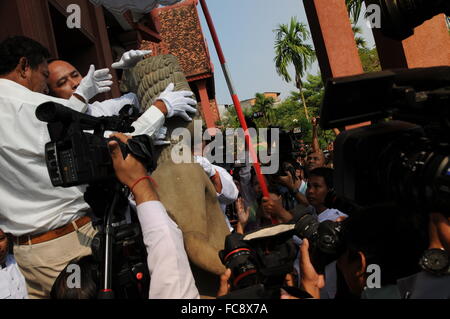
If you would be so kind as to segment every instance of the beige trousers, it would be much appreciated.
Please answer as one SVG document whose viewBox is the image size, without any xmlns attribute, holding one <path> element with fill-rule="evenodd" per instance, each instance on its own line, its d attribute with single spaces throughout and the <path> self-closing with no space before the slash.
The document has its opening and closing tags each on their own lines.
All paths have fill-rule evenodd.
<svg viewBox="0 0 450 319">
<path fill-rule="evenodd" d="M 29 296 L 32 299 L 49 299 L 51 289 L 54 282 L 62 270 L 68 265 L 71 260 L 91 254 L 91 242 L 97 231 L 93 227 L 91 221 L 75 231 L 66 235 L 50 241 L 33 245 L 20 245 L 14 244 L 14 255 L 21 271 L 26 280 Z"/>
</svg>

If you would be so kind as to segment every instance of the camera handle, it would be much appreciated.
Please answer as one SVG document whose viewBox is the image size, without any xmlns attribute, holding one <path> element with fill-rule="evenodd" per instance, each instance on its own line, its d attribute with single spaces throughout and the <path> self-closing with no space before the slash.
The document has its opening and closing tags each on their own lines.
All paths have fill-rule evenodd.
<svg viewBox="0 0 450 319">
<path fill-rule="evenodd" d="M 113 218 L 115 210 L 118 205 L 120 196 L 124 196 L 123 191 L 121 184 L 118 181 L 115 186 L 113 200 L 110 206 L 107 214 L 104 218 L 105 247 L 104 256 L 104 262 L 102 284 L 101 289 L 98 295 L 98 299 L 114 299 L 114 292 L 112 288 L 112 272 L 113 264 L 112 264 L 114 237 Z"/>
</svg>

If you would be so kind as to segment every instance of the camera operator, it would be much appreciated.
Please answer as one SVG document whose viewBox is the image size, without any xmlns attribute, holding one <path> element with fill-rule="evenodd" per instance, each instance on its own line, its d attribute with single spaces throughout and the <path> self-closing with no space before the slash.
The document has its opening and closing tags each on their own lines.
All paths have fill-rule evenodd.
<svg viewBox="0 0 450 319">
<path fill-rule="evenodd" d="M 193 277 L 185 250 L 181 231 L 178 227 L 170 218 L 161 202 L 149 176 L 143 164 L 130 154 L 124 159 L 119 144 L 113 140 L 109 145 L 116 175 L 119 181 L 131 189 L 137 208 L 137 213 L 142 230 L 143 237 L 147 252 L 147 260 L 151 278 L 150 282 L 149 299 L 199 299 L 199 294 Z M 67 288 L 67 280 L 70 273 L 67 269 L 63 270 L 56 280 L 51 293 L 53 299 L 96 299 L 99 288 L 97 275 L 93 275 L 93 269 L 98 269 L 99 265 L 94 262 L 91 256 L 73 262 L 78 265 L 83 273 L 79 288 Z M 113 135 L 121 141 L 126 144 L 129 137 L 118 133 Z"/>
<path fill-rule="evenodd" d="M 369 208 L 365 208 L 349 218 L 346 227 L 346 251 L 338 259 L 337 266 L 343 276 L 343 282 L 338 284 L 338 290 L 335 298 L 340 299 L 344 298 L 349 299 L 357 298 L 368 299 L 399 299 L 401 296 L 397 280 L 416 273 L 419 269 L 419 260 L 428 242 L 426 234 L 426 218 L 422 215 L 416 214 L 407 209 L 393 205 L 377 205 Z M 315 298 L 320 298 L 320 291 L 327 283 L 328 279 L 318 274 L 311 263 L 309 249 L 309 242 L 304 240 L 301 247 L 300 269 L 301 273 L 301 287 Z M 378 266 L 375 271 L 367 268 L 372 265 Z M 292 299 L 293 297 L 285 294 L 284 299 Z"/>
<path fill-rule="evenodd" d="M 124 161 L 118 142 L 109 142 L 115 171 L 118 179 L 132 190 L 137 206 L 137 212 L 142 229 L 144 240 L 148 254 L 148 262 L 151 278 L 149 299 L 185 298 L 199 298 L 199 296 L 184 247 L 183 239 L 181 231 L 178 227 L 170 218 L 161 202 L 143 165 L 130 154 Z M 127 139 L 123 134 L 115 134 L 122 142 L 126 143 Z"/>
<path fill-rule="evenodd" d="M 0 179 L 0 224 L 4 230 L 14 236 L 14 254 L 27 283 L 30 298 L 47 298 L 54 280 L 71 259 L 91 254 L 90 244 L 96 232 L 88 215 L 90 208 L 83 198 L 85 187 L 54 188 L 50 181 L 44 155 L 46 141 L 50 140 L 47 125 L 36 118 L 35 111 L 40 104 L 50 101 L 58 103 L 79 111 L 88 109 L 86 104 L 74 97 L 69 100 L 59 99 L 41 93 L 47 93 L 48 66 L 47 61 L 50 55 L 47 49 L 34 40 L 24 37 L 13 37 L 0 42 L 0 103 L 2 107 L 0 133 L 0 165 L 2 172 Z M 189 118 L 186 112 L 194 110 L 189 104 L 196 101 L 185 98 L 184 92 L 173 92 L 173 83 L 160 96 L 159 102 L 165 111 L 153 110 L 161 113 L 159 117 L 148 119 L 156 125 L 151 126 L 153 132 L 162 126 L 165 112 L 167 117 L 178 116 Z M 90 94 L 99 93 L 107 89 L 108 76 L 101 73 L 97 77 L 92 73 L 87 79 L 86 90 Z M 148 120 L 134 122 L 137 134 L 148 133 Z M 140 119 L 147 116 L 147 111 Z"/>
</svg>

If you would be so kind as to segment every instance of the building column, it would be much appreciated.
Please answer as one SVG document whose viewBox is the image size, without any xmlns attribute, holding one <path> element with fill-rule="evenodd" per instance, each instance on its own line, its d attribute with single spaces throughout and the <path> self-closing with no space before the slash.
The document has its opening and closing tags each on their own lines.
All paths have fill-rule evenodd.
<svg viewBox="0 0 450 319">
<path fill-rule="evenodd" d="M 216 128 L 216 123 L 215 125 L 216 120 L 214 115 L 210 107 L 210 101 L 207 90 L 206 84 L 206 80 L 202 80 L 196 81 L 196 84 L 199 92 L 201 103 L 203 115 L 206 123 L 207 128 Z"/>
<path fill-rule="evenodd" d="M 310 28 L 322 76 L 325 84 L 328 78 L 335 77 L 349 76 L 363 73 L 363 69 L 346 7 L 344 0 L 303 0 L 304 5 Z"/>
<path fill-rule="evenodd" d="M 375 40 L 381 64 L 383 70 L 398 68 L 409 68 L 428 67 L 450 65 L 450 39 L 444 13 L 425 22 L 420 26 L 415 29 L 414 35 L 402 41 L 394 40 L 384 36 L 379 29 L 372 29 Z"/>
<path fill-rule="evenodd" d="M 329 78 L 355 75 L 364 73 L 357 47 L 354 35 L 344 0 L 303 0 L 304 5 L 310 28 L 324 84 L 326 83 Z M 368 122 L 363 123 L 346 127 L 346 129 L 350 129 L 371 124 Z"/>
</svg>

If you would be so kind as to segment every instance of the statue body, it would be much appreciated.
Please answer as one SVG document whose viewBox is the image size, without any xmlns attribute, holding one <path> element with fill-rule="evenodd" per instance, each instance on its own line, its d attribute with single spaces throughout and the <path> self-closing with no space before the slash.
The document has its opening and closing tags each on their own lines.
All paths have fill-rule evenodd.
<svg viewBox="0 0 450 319">
<path fill-rule="evenodd" d="M 204 296 L 215 296 L 218 288 L 219 280 L 218 276 L 224 272 L 225 268 L 220 260 L 218 253 L 224 246 L 225 237 L 230 234 L 217 199 L 215 188 L 200 165 L 194 163 L 190 150 L 191 145 L 190 141 L 180 141 L 187 146 L 184 151 L 190 153 L 184 155 L 190 158 L 190 163 L 175 163 L 172 156 L 175 147 L 179 148 L 180 142 L 179 138 L 174 138 L 169 145 L 157 148 L 156 153 L 158 165 L 152 176 L 157 184 L 156 189 L 161 201 L 166 208 L 169 215 L 182 231 L 185 247 L 200 294 Z M 156 97 L 171 83 L 175 83 L 175 90 L 190 90 L 189 86 L 175 56 L 169 55 L 163 55 L 149 58 L 142 61 L 132 70 L 125 72 L 121 87 L 122 92 L 133 92 L 138 95 L 143 111 L 150 106 Z M 182 127 L 187 128 L 193 138 L 193 123 L 177 118 L 166 119 L 167 137 L 171 137 L 173 130 Z"/>
</svg>

